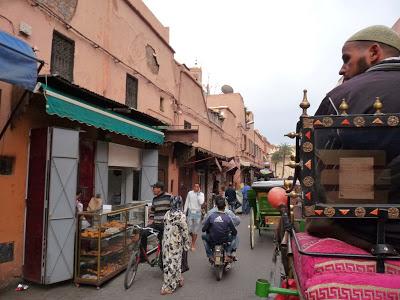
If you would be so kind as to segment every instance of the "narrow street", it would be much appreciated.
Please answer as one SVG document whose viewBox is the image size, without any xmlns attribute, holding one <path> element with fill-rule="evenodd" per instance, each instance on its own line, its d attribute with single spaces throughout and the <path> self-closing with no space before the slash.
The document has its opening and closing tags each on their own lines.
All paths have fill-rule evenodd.
<svg viewBox="0 0 400 300">
<path fill-rule="evenodd" d="M 254 295 L 256 279 L 261 278 L 268 278 L 271 270 L 273 249 L 272 232 L 265 232 L 260 238 L 256 233 L 256 246 L 252 251 L 249 245 L 248 216 L 244 216 L 239 227 L 240 243 L 238 254 L 238 261 L 228 273 L 224 275 L 221 281 L 217 282 L 213 273 L 206 260 L 202 242 L 198 243 L 198 250 L 190 254 L 189 260 L 190 270 L 185 275 L 185 287 L 178 289 L 172 296 L 163 296 L 159 295 L 162 279 L 162 273 L 156 268 L 152 268 L 147 265 L 142 264 L 136 277 L 134 285 L 128 291 L 124 290 L 123 284 L 124 274 L 107 283 L 99 290 L 91 286 L 82 286 L 78 288 L 71 282 L 45 287 L 31 285 L 28 290 L 21 292 L 15 292 L 12 288 L 0 295 L 0 299 L 14 300 L 25 299 L 34 300 L 55 299 L 59 300 L 70 299 L 78 299 L 82 300 L 91 299 L 120 299 L 169 299 L 173 298 L 180 299 L 228 299 L 232 300 L 247 299 L 259 299 Z"/>
</svg>

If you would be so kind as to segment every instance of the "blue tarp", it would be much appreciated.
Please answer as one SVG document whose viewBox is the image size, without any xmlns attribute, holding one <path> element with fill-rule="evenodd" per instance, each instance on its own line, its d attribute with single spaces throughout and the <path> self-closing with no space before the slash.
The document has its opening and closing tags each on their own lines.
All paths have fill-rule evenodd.
<svg viewBox="0 0 400 300">
<path fill-rule="evenodd" d="M 5 32 L 0 31 L 0 81 L 2 81 L 21 86 L 28 90 L 33 91 L 37 81 L 37 66 L 38 62 L 32 49 L 27 43 Z"/>
</svg>

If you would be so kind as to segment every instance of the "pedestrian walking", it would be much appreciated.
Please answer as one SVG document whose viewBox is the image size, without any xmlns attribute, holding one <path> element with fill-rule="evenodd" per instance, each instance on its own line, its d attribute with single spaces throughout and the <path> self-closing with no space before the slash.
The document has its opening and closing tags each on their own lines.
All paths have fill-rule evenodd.
<svg viewBox="0 0 400 300">
<path fill-rule="evenodd" d="M 164 268 L 163 270 L 164 274 L 164 282 L 161 291 L 161 295 L 172 294 L 178 286 L 182 287 L 184 283 L 181 267 L 182 267 L 182 259 L 183 251 L 188 251 L 190 248 L 190 239 L 185 214 L 181 211 L 182 199 L 180 196 L 172 197 L 172 202 L 171 209 L 165 214 L 164 221 L 164 231 L 162 245 Z"/>
<path fill-rule="evenodd" d="M 250 204 L 249 206 L 248 196 L 247 192 L 251 189 L 250 184 L 247 182 L 245 182 L 243 188 L 242 187 L 243 203 L 242 212 L 245 214 L 249 214 L 250 210 Z"/>
<path fill-rule="evenodd" d="M 186 199 L 184 208 L 184 212 L 187 217 L 189 232 L 192 238 L 191 246 L 191 250 L 194 251 L 198 234 L 200 230 L 201 226 L 201 217 L 202 215 L 201 208 L 204 202 L 204 194 L 200 190 L 200 185 L 197 183 L 195 183 L 192 190 L 188 192 Z"/>
<path fill-rule="evenodd" d="M 237 201 L 235 188 L 234 190 L 232 183 L 229 183 L 228 187 L 225 191 L 225 197 L 228 203 L 230 209 L 231 209 L 234 213 L 236 208 L 235 205 Z"/>
</svg>

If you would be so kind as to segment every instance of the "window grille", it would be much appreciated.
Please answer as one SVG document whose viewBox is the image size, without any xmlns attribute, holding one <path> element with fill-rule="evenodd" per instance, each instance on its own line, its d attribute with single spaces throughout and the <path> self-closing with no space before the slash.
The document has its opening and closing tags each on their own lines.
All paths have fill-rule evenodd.
<svg viewBox="0 0 400 300">
<path fill-rule="evenodd" d="M 51 73 L 59 75 L 67 80 L 73 82 L 74 54 L 74 41 L 69 39 L 57 32 L 54 32 L 53 35 L 52 45 L 51 64 Z"/>
<path fill-rule="evenodd" d="M 132 108 L 137 109 L 137 102 L 138 86 L 138 82 L 137 78 L 134 77 L 128 74 L 127 73 L 126 84 L 126 105 Z"/>
</svg>

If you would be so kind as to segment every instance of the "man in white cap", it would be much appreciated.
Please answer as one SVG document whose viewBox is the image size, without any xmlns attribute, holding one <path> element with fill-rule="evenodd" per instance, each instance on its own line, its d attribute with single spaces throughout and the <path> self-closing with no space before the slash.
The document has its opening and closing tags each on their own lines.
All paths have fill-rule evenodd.
<svg viewBox="0 0 400 300">
<path fill-rule="evenodd" d="M 398 34 L 387 26 L 375 25 L 366 28 L 356 33 L 347 40 L 342 49 L 343 65 L 338 73 L 343 76 L 344 82 L 328 93 L 317 110 L 316 115 L 324 115 L 339 114 L 338 108 L 343 98 L 349 105 L 348 114 L 375 114 L 373 107 L 374 100 L 379 96 L 383 104 L 383 113 L 400 113 L 400 38 Z M 376 242 L 376 221 L 366 219 L 360 220 L 322 219 L 307 221 L 306 230 L 313 235 L 323 237 L 333 237 L 369 251 Z M 386 226 L 386 237 L 388 243 L 400 249 L 399 223 L 390 221 Z M 385 136 L 386 140 L 381 137 L 377 142 L 381 144 L 377 149 L 389 149 L 394 140 L 394 136 Z M 357 143 L 355 138 L 351 143 Z"/>
<path fill-rule="evenodd" d="M 339 72 L 343 77 L 344 83 L 335 88 L 326 95 L 315 115 L 322 115 L 339 114 L 337 109 L 344 97 L 349 105 L 348 113 L 365 114 L 374 112 L 372 105 L 378 95 L 384 103 L 384 111 L 400 112 L 400 103 L 398 99 L 400 90 L 399 78 L 400 74 L 400 36 L 393 30 L 388 27 L 381 25 L 374 25 L 361 30 L 350 37 L 345 43 L 342 49 L 342 54 L 343 64 Z"/>
</svg>

